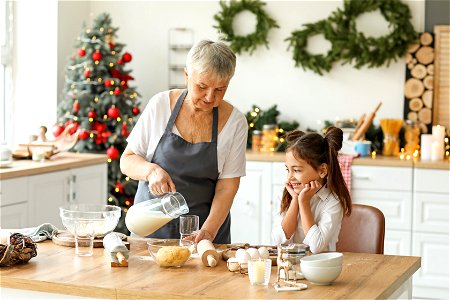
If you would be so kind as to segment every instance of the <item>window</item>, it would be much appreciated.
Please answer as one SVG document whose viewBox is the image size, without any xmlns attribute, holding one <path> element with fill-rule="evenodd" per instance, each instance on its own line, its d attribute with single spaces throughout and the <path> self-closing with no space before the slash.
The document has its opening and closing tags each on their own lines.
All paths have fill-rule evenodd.
<svg viewBox="0 0 450 300">
<path fill-rule="evenodd" d="M 7 142 L 10 137 L 7 136 L 7 131 L 11 132 L 11 130 L 7 130 L 10 123 L 11 99 L 11 95 L 12 77 L 11 73 L 12 49 L 13 17 L 13 1 L 0 0 L 0 57 L 1 61 L 0 66 L 0 115 L 1 119 L 0 126 L 0 142 Z"/>
</svg>

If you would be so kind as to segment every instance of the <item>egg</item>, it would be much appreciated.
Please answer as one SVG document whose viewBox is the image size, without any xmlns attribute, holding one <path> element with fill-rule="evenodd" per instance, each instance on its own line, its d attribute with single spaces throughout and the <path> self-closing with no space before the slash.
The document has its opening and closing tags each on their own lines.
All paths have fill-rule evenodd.
<svg viewBox="0 0 450 300">
<path fill-rule="evenodd" d="M 227 259 L 227 266 L 229 271 L 234 272 L 239 270 L 240 266 L 239 267 L 239 262 L 237 258 L 232 258 L 234 257 Z"/>
<path fill-rule="evenodd" d="M 265 247 L 262 247 L 258 248 L 258 250 L 259 254 L 262 259 L 268 259 L 270 255 L 269 252 L 269 250 Z"/>
<path fill-rule="evenodd" d="M 249 254 L 243 249 L 238 249 L 236 252 L 235 256 L 239 263 L 242 264 L 246 264 L 251 258 Z"/>
<path fill-rule="evenodd" d="M 259 259 L 260 257 L 260 253 L 259 255 L 258 249 L 254 248 L 248 248 L 247 251 L 248 254 L 250 255 L 251 259 Z"/>
</svg>

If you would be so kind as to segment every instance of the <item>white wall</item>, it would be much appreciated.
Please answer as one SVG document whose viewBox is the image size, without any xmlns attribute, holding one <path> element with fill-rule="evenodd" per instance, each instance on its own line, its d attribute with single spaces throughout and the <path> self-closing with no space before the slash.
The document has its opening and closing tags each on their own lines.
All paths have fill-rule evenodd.
<svg viewBox="0 0 450 300">
<path fill-rule="evenodd" d="M 271 1 L 267 3 L 266 10 L 278 23 L 280 28 L 271 31 L 269 37 L 269 49 L 262 47 L 251 55 L 245 54 L 239 55 L 236 74 L 231 83 L 226 97 L 243 112 L 248 111 L 254 103 L 264 109 L 277 103 L 281 114 L 280 119 L 298 121 L 303 129 L 307 127 L 318 128 L 317 120 L 333 120 L 337 117 L 342 118 L 357 118 L 363 113 L 373 110 L 378 102 L 382 101 L 383 105 L 377 116 L 378 119 L 384 117 L 403 118 L 403 85 L 405 78 L 405 66 L 402 60 L 387 67 L 372 69 L 355 69 L 348 65 L 344 66 L 336 65 L 331 72 L 321 76 L 294 66 L 291 53 L 286 50 L 288 45 L 285 40 L 293 30 L 300 29 L 302 24 L 317 21 L 326 17 L 338 7 L 342 6 L 342 1 L 336 1 Z M 127 44 L 126 50 L 133 54 L 133 60 L 129 65 L 136 80 L 132 82 L 142 95 L 141 100 L 144 106 L 152 95 L 168 88 L 168 29 L 175 27 L 188 27 L 194 30 L 196 41 L 205 38 L 218 39 L 217 31 L 212 27 L 215 23 L 213 17 L 220 9 L 217 1 L 91 1 L 89 5 L 89 13 L 96 15 L 103 12 L 110 13 L 114 26 L 119 27 L 117 41 Z M 73 20 L 84 19 L 91 22 L 91 15 L 79 16 L 71 8 L 74 2 L 59 2 L 59 19 L 59 37 L 76 39 L 75 33 L 81 31 L 81 21 L 78 25 Z M 413 17 L 412 21 L 417 31 L 422 31 L 424 27 L 424 0 L 404 1 L 410 6 Z M 369 24 L 362 22 L 361 29 L 379 35 L 386 31 L 386 24 L 377 21 L 376 15 L 369 19 Z M 76 50 L 72 48 L 59 46 L 58 57 L 66 57 Z M 62 76 L 61 64 L 58 68 L 58 75 Z"/>
</svg>

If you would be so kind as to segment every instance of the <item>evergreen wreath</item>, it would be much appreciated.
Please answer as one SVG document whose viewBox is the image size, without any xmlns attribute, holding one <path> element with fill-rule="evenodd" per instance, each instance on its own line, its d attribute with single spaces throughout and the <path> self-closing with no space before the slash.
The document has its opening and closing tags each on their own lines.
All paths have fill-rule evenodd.
<svg viewBox="0 0 450 300">
<path fill-rule="evenodd" d="M 389 64 L 405 54 L 409 45 L 417 40 L 418 35 L 410 21 L 411 15 L 409 7 L 399 0 L 368 0 L 364 1 L 354 0 L 345 0 L 344 5 L 344 10 L 338 9 L 329 20 L 336 22 L 337 28 L 342 28 L 341 36 L 347 36 L 347 41 L 341 55 L 341 59 L 346 63 L 354 63 L 354 66 L 358 69 L 365 65 L 371 68 Z M 356 26 L 356 19 L 361 14 L 374 11 L 378 9 L 388 23 L 391 30 L 389 34 L 377 38 L 371 37 L 366 37 L 362 32 L 358 32 Z"/>
<path fill-rule="evenodd" d="M 222 40 L 229 42 L 232 50 L 239 54 L 245 51 L 249 51 L 251 55 L 255 49 L 261 45 L 265 45 L 268 49 L 268 43 L 267 36 L 269 31 L 273 28 L 279 28 L 279 27 L 275 20 L 268 15 L 262 7 L 266 4 L 258 0 L 249 0 L 235 1 L 237 0 L 225 1 L 221 0 L 220 5 L 222 10 L 213 17 L 219 23 L 213 27 L 218 29 Z M 237 14 L 245 10 L 249 11 L 255 15 L 257 19 L 256 31 L 245 36 L 239 36 L 234 34 L 233 27 L 233 20 Z"/>
<path fill-rule="evenodd" d="M 301 65 L 304 69 L 308 68 L 321 75 L 323 71 L 330 71 L 333 63 L 341 59 L 345 63 L 354 63 L 354 67 L 358 69 L 365 65 L 370 68 L 379 67 L 385 64 L 389 66 L 391 61 L 403 56 L 407 52 L 408 45 L 416 41 L 418 35 L 410 21 L 411 14 L 408 6 L 399 0 L 344 0 L 344 9 L 338 9 L 328 18 L 312 24 L 305 24 L 306 29 L 292 32 L 291 36 L 286 39 L 290 43 L 289 48 L 293 48 L 293 58 L 296 66 Z M 356 20 L 359 15 L 377 10 L 378 8 L 392 29 L 391 33 L 378 38 L 367 37 L 356 29 Z M 331 43 L 332 47 L 326 55 L 312 55 L 305 50 L 309 36 L 322 33 Z"/>
<path fill-rule="evenodd" d="M 336 34 L 332 24 L 326 20 L 322 20 L 318 22 L 306 24 L 304 25 L 305 29 L 292 32 L 292 36 L 286 39 L 289 43 L 289 48 L 293 47 L 293 59 L 297 68 L 300 64 L 304 70 L 309 69 L 320 75 L 323 75 L 323 71 L 329 72 L 331 70 L 333 63 L 339 59 L 341 50 L 337 46 L 335 42 L 336 38 Z M 323 34 L 326 39 L 331 42 L 332 46 L 326 55 L 320 54 L 312 54 L 306 51 L 308 38 L 318 34 Z"/>
</svg>

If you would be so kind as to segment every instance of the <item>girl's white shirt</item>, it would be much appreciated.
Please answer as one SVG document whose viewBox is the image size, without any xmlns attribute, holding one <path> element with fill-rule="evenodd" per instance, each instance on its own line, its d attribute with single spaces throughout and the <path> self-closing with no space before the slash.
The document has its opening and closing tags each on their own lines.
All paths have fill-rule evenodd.
<svg viewBox="0 0 450 300">
<path fill-rule="evenodd" d="M 286 237 L 283 229 L 281 223 L 286 213 L 281 214 L 277 213 L 277 219 L 275 225 L 272 231 L 273 244 L 286 243 L 303 243 L 310 246 L 311 253 L 318 253 L 326 251 L 335 251 L 341 226 L 343 215 L 343 208 L 337 197 L 324 185 L 312 198 L 310 202 L 311 209 L 315 222 L 305 236 L 299 212 L 297 219 L 297 229 L 291 237 Z M 279 210 L 281 198 L 279 196 L 278 203 L 275 207 Z"/>
<path fill-rule="evenodd" d="M 164 91 L 153 96 L 147 104 L 145 108 L 127 139 L 129 149 L 139 156 L 146 158 L 147 161 L 151 161 L 158 143 L 164 132 L 171 114 L 169 91 Z M 218 135 L 217 148 L 219 179 L 245 176 L 246 160 L 245 153 L 246 149 L 248 128 L 247 121 L 244 115 L 237 109 L 233 106 L 233 110 L 226 123 Z M 172 132 L 180 136 L 180 134 L 175 125 Z"/>
</svg>

